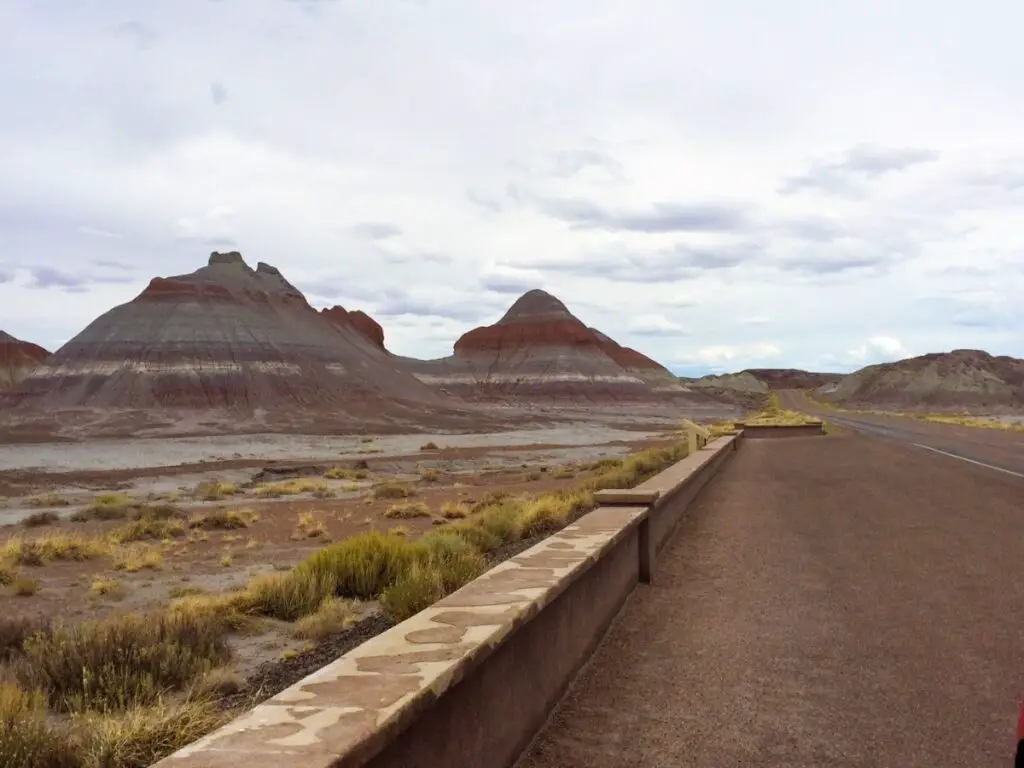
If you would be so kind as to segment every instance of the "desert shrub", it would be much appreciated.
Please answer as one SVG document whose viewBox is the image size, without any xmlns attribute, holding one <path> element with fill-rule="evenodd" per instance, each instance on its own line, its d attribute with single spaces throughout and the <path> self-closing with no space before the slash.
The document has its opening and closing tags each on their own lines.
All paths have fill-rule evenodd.
<svg viewBox="0 0 1024 768">
<path fill-rule="evenodd" d="M 13 593 L 17 596 L 26 597 L 34 595 L 39 589 L 39 582 L 35 579 L 27 577 L 18 577 L 12 584 Z"/>
<path fill-rule="evenodd" d="M 241 492 L 237 484 L 217 481 L 206 481 L 198 484 L 194 490 L 193 495 L 207 501 L 216 501 L 228 496 L 232 496 Z"/>
<path fill-rule="evenodd" d="M 111 554 L 112 564 L 115 570 L 133 573 L 143 570 L 159 570 L 163 563 L 163 554 L 158 548 L 144 544 L 132 543 L 115 548 Z"/>
<path fill-rule="evenodd" d="M 136 708 L 117 714 L 88 714 L 77 718 L 76 726 L 79 735 L 75 746 L 80 758 L 82 768 L 147 768 L 164 757 L 189 744 L 227 722 L 232 715 L 218 707 L 215 701 L 205 698 L 194 698 L 175 705 L 165 704 Z"/>
<path fill-rule="evenodd" d="M 422 451 L 435 450 L 439 449 L 437 444 L 431 441 L 421 446 L 420 449 Z"/>
<path fill-rule="evenodd" d="M 298 478 L 271 483 L 257 487 L 255 492 L 257 496 L 274 498 L 286 495 L 294 495 L 328 490 L 326 484 L 319 480 L 307 478 Z"/>
<path fill-rule="evenodd" d="M 72 561 L 81 561 L 98 557 L 107 553 L 110 547 L 108 542 L 102 538 L 71 534 L 51 533 L 28 539 L 16 535 L 8 540 L 3 549 L 2 556 L 9 561 L 23 565 L 38 566 L 55 560 Z"/>
<path fill-rule="evenodd" d="M 40 511 L 27 516 L 21 522 L 24 527 L 38 527 L 45 526 L 57 523 L 60 519 L 59 515 L 51 511 Z"/>
<path fill-rule="evenodd" d="M 324 474 L 324 478 L 338 480 L 360 480 L 368 477 L 368 471 L 364 469 L 356 469 L 338 466 L 330 469 Z"/>
<path fill-rule="evenodd" d="M 430 516 L 430 509 L 424 502 L 408 502 L 392 505 L 384 514 L 385 517 L 393 519 L 410 519 Z"/>
<path fill-rule="evenodd" d="M 518 518 L 521 506 L 517 500 L 509 500 L 492 507 L 486 508 L 475 517 L 473 523 L 497 539 L 500 544 L 506 544 L 519 539 L 519 523 Z"/>
<path fill-rule="evenodd" d="M 24 641 L 34 634 L 47 631 L 47 625 L 40 620 L 21 617 L 0 618 L 0 662 L 5 662 L 22 653 Z"/>
<path fill-rule="evenodd" d="M 295 530 L 292 538 L 315 538 L 327 536 L 328 532 L 326 524 L 323 520 L 317 518 L 312 512 L 307 511 L 299 514 Z"/>
<path fill-rule="evenodd" d="M 384 482 L 373 487 L 373 497 L 380 499 L 393 499 L 406 498 L 415 495 L 415 490 L 407 486 L 398 483 L 390 482 Z"/>
<path fill-rule="evenodd" d="M 445 502 L 441 508 L 441 513 L 444 518 L 449 520 L 456 519 L 461 519 L 466 518 L 470 511 L 467 505 L 457 502 Z"/>
<path fill-rule="evenodd" d="M 143 516 L 135 520 L 117 527 L 108 533 L 111 542 L 118 544 L 147 540 L 161 540 L 167 538 L 184 536 L 185 528 L 180 521 L 172 519 L 160 519 L 147 516 Z"/>
<path fill-rule="evenodd" d="M 404 570 L 415 557 L 415 553 L 409 542 L 402 537 L 384 535 L 377 532 L 371 532 L 336 543 L 323 548 L 298 565 L 293 572 L 298 576 L 333 580 L 337 595 L 362 599 L 373 599 Z"/>
<path fill-rule="evenodd" d="M 125 587 L 121 582 L 111 579 L 105 579 L 97 577 L 92 582 L 90 586 L 90 594 L 96 597 L 108 597 L 115 600 L 123 597 L 125 593 Z"/>
<path fill-rule="evenodd" d="M 293 621 L 316 611 L 325 599 L 335 593 L 336 581 L 331 573 L 308 572 L 297 573 L 293 571 L 261 574 L 253 578 L 245 590 L 234 598 L 231 605 L 243 613 L 271 617 L 287 621 Z"/>
<path fill-rule="evenodd" d="M 15 565 L 11 562 L 4 560 L 0 560 L 0 586 L 9 586 L 17 577 L 18 571 Z"/>
<path fill-rule="evenodd" d="M 48 724 L 46 719 L 45 698 L 40 692 L 28 692 L 11 681 L 0 681 L 0 765 L 8 768 L 86 768 L 77 744 L 67 738 L 65 734 Z"/>
<path fill-rule="evenodd" d="M 331 635 L 340 633 L 351 627 L 357 620 L 357 603 L 334 597 L 328 597 L 319 606 L 315 612 L 298 620 L 294 628 L 294 633 L 297 637 L 315 641 L 319 641 Z"/>
<path fill-rule="evenodd" d="M 219 509 L 190 516 L 187 523 L 189 528 L 193 529 L 216 530 L 230 530 L 246 528 L 259 520 L 259 515 L 253 510 L 246 508 L 229 510 Z"/>
<path fill-rule="evenodd" d="M 26 687 L 43 690 L 51 707 L 57 711 L 118 710 L 153 703 L 167 691 L 178 689 L 215 666 L 225 663 L 230 657 L 223 626 L 211 617 L 186 612 L 164 612 L 145 616 L 127 614 L 100 621 L 88 621 L 72 627 L 55 627 L 48 633 L 31 635 L 22 642 L 26 662 L 18 671 Z"/>
<path fill-rule="evenodd" d="M 65 498 L 55 493 L 48 493 L 40 496 L 29 498 L 27 504 L 33 507 L 60 507 L 67 506 L 71 503 Z"/>
</svg>

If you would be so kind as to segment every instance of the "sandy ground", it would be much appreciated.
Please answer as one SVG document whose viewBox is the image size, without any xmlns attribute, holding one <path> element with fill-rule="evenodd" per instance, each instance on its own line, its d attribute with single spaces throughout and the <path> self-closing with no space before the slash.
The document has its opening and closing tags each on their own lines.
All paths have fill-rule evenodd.
<svg viewBox="0 0 1024 768">
<path fill-rule="evenodd" d="M 0 472 L 15 469 L 36 472 L 59 472 L 114 469 L 138 469 L 201 462 L 220 462 L 236 459 L 323 461 L 412 453 L 431 441 L 440 447 L 491 447 L 547 444 L 587 446 L 622 440 L 642 438 L 665 431 L 671 423 L 639 430 L 626 430 L 599 424 L 579 422 L 572 424 L 495 433 L 446 434 L 432 433 L 392 435 L 343 436 L 260 434 L 237 436 L 187 437 L 160 439 L 116 439 L 91 441 L 80 443 L 43 443 L 12 445 L 0 445 Z"/>
<path fill-rule="evenodd" d="M 748 767 L 1007 766 L 1012 760 L 1021 675 L 1019 642 L 1024 632 L 1024 583 L 1019 576 L 1024 540 L 1018 535 L 1024 481 L 980 467 L 944 459 L 908 445 L 846 433 L 830 437 L 746 442 L 736 458 L 693 507 L 658 564 L 656 585 L 637 589 L 594 658 L 518 768 L 605 768 Z"/>
<path fill-rule="evenodd" d="M 35 593 L 19 597 L 13 587 L 0 588 L 0 611 L 5 617 L 54 618 L 68 623 L 162 606 L 185 591 L 222 592 L 243 586 L 257 573 L 289 568 L 325 544 L 371 530 L 400 530 L 412 537 L 445 523 L 441 511 L 446 502 L 476 503 L 496 494 L 537 494 L 572 487 L 593 474 L 585 465 L 669 442 L 676 417 L 661 425 L 648 423 L 643 430 L 627 430 L 599 423 L 581 423 L 499 433 L 387 435 L 359 437 L 292 435 L 158 439 L 122 439 L 75 443 L 29 444 L 0 447 L 0 548 L 12 538 L 74 534 L 96 537 L 124 524 L 125 520 L 75 522 L 70 518 L 100 497 L 113 492 L 147 504 L 168 504 L 192 515 L 242 508 L 259 516 L 248 527 L 232 530 L 192 530 L 160 541 L 148 540 L 137 544 L 159 560 L 154 567 L 130 571 L 116 569 L 113 555 L 77 562 L 53 562 L 40 567 L 21 566 L 20 575 L 34 581 Z M 233 636 L 241 675 L 307 644 L 293 637 L 288 626 L 269 623 L 257 636 Z M 396 500 L 373 499 L 372 487 L 383 482 L 401 482 L 414 490 L 411 500 L 424 502 L 431 510 L 429 516 L 398 520 L 385 515 Z M 322 490 L 269 499 L 258 496 L 261 486 L 290 478 L 306 478 L 323 484 Z M 237 484 L 240 493 L 211 501 L 202 499 L 201 485 L 213 482 Z M 323 473 L 335 466 L 366 469 L 365 479 L 325 479 Z M 44 526 L 26 527 L 25 517 L 51 511 L 60 519 Z M 111 581 L 114 591 L 100 595 L 93 585 L 98 581 Z"/>
</svg>

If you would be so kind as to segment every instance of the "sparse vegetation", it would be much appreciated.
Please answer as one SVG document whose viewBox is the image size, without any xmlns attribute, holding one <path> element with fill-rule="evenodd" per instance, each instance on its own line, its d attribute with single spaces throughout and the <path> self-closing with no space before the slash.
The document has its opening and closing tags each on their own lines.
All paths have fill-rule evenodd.
<svg viewBox="0 0 1024 768">
<path fill-rule="evenodd" d="M 310 511 L 299 513 L 295 531 L 292 538 L 297 539 L 325 537 L 329 534 L 324 520 L 318 518 Z"/>
<path fill-rule="evenodd" d="M 101 577 L 97 577 L 92 582 L 90 588 L 90 594 L 95 597 L 104 597 L 117 600 L 125 596 L 125 586 L 119 581 L 112 579 L 105 579 Z"/>
<path fill-rule="evenodd" d="M 297 621 L 294 628 L 295 636 L 304 639 L 319 641 L 330 635 L 339 633 L 349 628 L 356 622 L 358 614 L 358 602 L 327 596 L 321 603 L 315 612 L 304 617 Z"/>
<path fill-rule="evenodd" d="M 85 536 L 77 534 L 50 533 L 31 538 L 11 537 L 0 551 L 0 558 L 19 564 L 29 566 L 41 566 L 53 561 L 81 561 L 99 557 L 109 552 L 110 548 L 109 542 L 102 538 Z"/>
<path fill-rule="evenodd" d="M 555 479 L 566 479 L 576 477 L 576 468 L 569 466 L 563 466 L 565 467 L 560 467 L 550 474 L 551 477 Z"/>
<path fill-rule="evenodd" d="M 163 555 L 159 549 L 145 544 L 133 543 L 116 549 L 112 556 L 113 567 L 117 570 L 133 573 L 143 570 L 157 570 L 161 568 L 163 563 Z"/>
<path fill-rule="evenodd" d="M 70 628 L 46 628 L 0 619 L 0 660 L 15 657 L 12 703 L 6 705 L 0 692 L 0 721 L 15 710 L 14 725 L 0 732 L 0 764 L 120 768 L 147 765 L 220 724 L 227 717 L 208 702 L 242 689 L 242 679 L 228 669 L 227 632 L 257 628 L 271 618 L 293 623 L 294 636 L 315 642 L 349 628 L 361 614 L 359 601 L 376 600 L 392 620 L 406 619 L 479 575 L 487 566 L 486 553 L 498 547 L 553 531 L 594 507 L 593 493 L 597 488 L 633 486 L 685 454 L 681 444 L 586 466 L 595 475 L 558 493 L 512 496 L 500 490 L 487 493 L 480 501 L 447 502 L 439 515 L 450 522 L 414 541 L 399 527 L 386 534 L 372 531 L 324 546 L 294 567 L 253 577 L 245 588 L 219 595 L 204 594 L 197 587 L 179 586 L 171 591 L 171 607 L 147 616 L 119 616 Z M 146 506 L 134 503 L 125 507 L 134 519 L 101 536 L 15 538 L 0 553 L 0 579 L 17 580 L 16 565 L 109 555 L 119 571 L 161 567 L 159 538 L 166 546 L 189 528 L 196 537 L 208 530 L 246 528 L 258 519 L 252 510 L 214 510 L 185 519 L 181 513 L 151 514 Z M 416 493 L 408 484 L 389 482 L 374 486 L 372 498 L 397 500 L 385 515 L 399 519 L 430 516 L 428 505 L 407 499 Z M 312 511 L 299 514 L 295 531 L 319 539 L 327 529 Z M 116 598 L 123 586 L 120 581 L 97 576 L 88 590 L 96 597 Z M 37 762 L 2 762 L 16 748 Z M 263 488 L 294 487 L 300 481 L 282 481 Z M 46 718 L 46 711 L 71 714 L 70 719 Z M 331 478 L 351 480 L 350 469 Z"/>
<path fill-rule="evenodd" d="M 330 469 L 324 475 L 325 479 L 339 480 L 362 480 L 367 478 L 369 474 L 367 470 L 363 469 L 356 469 L 338 466 Z"/>
<path fill-rule="evenodd" d="M 193 492 L 194 497 L 207 501 L 217 501 L 229 496 L 233 496 L 242 492 L 236 484 L 232 483 L 216 481 L 206 481 L 198 484 Z"/>
<path fill-rule="evenodd" d="M 60 518 L 55 512 L 49 511 L 40 511 L 29 515 L 21 521 L 24 527 L 40 527 L 50 525 L 59 522 Z"/>
<path fill-rule="evenodd" d="M 441 508 L 442 517 L 449 520 L 456 519 L 464 519 L 470 512 L 469 507 L 463 503 L 457 502 L 445 502 Z"/>
<path fill-rule="evenodd" d="M 22 576 L 15 579 L 12 584 L 13 593 L 17 596 L 25 597 L 34 595 L 39 589 L 39 582 L 35 579 Z"/>
<path fill-rule="evenodd" d="M 67 506 L 71 503 L 65 498 L 55 493 L 48 493 L 35 497 L 29 498 L 26 503 L 30 506 L 35 507 L 62 507 Z"/>
<path fill-rule="evenodd" d="M 421 479 L 426 482 L 437 482 L 441 477 L 441 472 L 435 468 L 424 468 L 420 474 Z"/>
<path fill-rule="evenodd" d="M 327 486 L 322 480 L 307 478 L 296 478 L 262 485 L 258 486 L 255 491 L 256 496 L 263 498 L 276 498 L 288 495 L 295 495 L 327 490 Z"/>
<path fill-rule="evenodd" d="M 410 519 L 430 516 L 430 509 L 424 502 L 406 502 L 393 505 L 384 513 L 385 517 L 393 519 Z"/>
<path fill-rule="evenodd" d="M 373 497 L 377 499 L 392 499 L 407 498 L 415 495 L 415 490 L 406 485 L 392 482 L 384 482 L 373 487 Z"/>
<path fill-rule="evenodd" d="M 246 528 L 259 520 L 259 515 L 253 510 L 248 508 L 232 509 L 233 510 L 218 509 L 207 512 L 193 514 L 188 519 L 187 524 L 190 529 L 209 530 L 232 530 Z"/>
<path fill-rule="evenodd" d="M 421 446 L 420 449 L 421 451 L 425 451 L 440 450 L 437 444 L 431 441 Z"/>
</svg>

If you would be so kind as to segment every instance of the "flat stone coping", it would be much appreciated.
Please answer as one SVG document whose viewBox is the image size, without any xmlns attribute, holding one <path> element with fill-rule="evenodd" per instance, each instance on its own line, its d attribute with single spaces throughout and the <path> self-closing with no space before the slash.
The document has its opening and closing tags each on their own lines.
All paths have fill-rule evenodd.
<svg viewBox="0 0 1024 768">
<path fill-rule="evenodd" d="M 618 505 L 649 505 L 655 502 L 662 493 L 658 490 L 639 490 L 635 489 L 603 489 L 595 492 L 594 497 L 596 502 L 601 505 L 611 506 Z"/>
<path fill-rule="evenodd" d="M 374 756 L 425 709 L 486 658 L 512 633 L 565 591 L 648 515 L 651 507 L 646 504 L 602 506 L 529 549 L 501 563 L 437 603 L 357 647 L 215 731 L 155 764 L 152 768 L 276 768 L 290 764 L 306 768 L 329 768 L 343 758 L 345 766 L 360 766 Z M 634 491 L 638 497 L 662 499 L 721 452 L 731 448 L 732 436 L 689 456 L 642 484 Z"/>
</svg>

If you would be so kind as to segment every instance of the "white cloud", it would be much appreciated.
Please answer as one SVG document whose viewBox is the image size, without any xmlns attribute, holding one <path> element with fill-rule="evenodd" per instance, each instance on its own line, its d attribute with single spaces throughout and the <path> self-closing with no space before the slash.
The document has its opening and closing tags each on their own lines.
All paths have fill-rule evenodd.
<svg viewBox="0 0 1024 768">
<path fill-rule="evenodd" d="M 873 336 L 862 344 L 847 351 L 847 357 L 851 362 L 862 365 L 893 361 L 909 356 L 908 351 L 899 339 L 889 336 Z"/>
<path fill-rule="evenodd" d="M 688 332 L 679 324 L 668 319 L 662 314 L 645 314 L 635 318 L 628 326 L 630 332 L 641 335 L 660 336 L 679 336 Z"/>
<path fill-rule="evenodd" d="M 637 8 L 612 0 L 522 1 L 511 15 L 459 0 L 365 3 L 246 1 L 185 0 L 138 5 L 128 17 L 118 4 L 0 3 L 0 160 L 0 276 L 36 275 L 0 283 L 0 329 L 56 347 L 116 302 L 135 296 L 152 276 L 180 274 L 201 266 L 211 250 L 239 249 L 248 260 L 273 263 L 315 300 L 380 312 L 390 345 L 404 355 L 449 348 L 460 331 L 495 319 L 522 288 L 549 289 L 594 326 L 666 363 L 689 367 L 780 365 L 845 368 L 889 356 L 966 346 L 1024 356 L 1019 210 L 1024 202 L 1024 76 L 1004 64 L 1024 16 L 1024 6 L 1006 1 L 967 13 L 954 0 L 890 2 L 882 25 L 860 0 L 837 0 L 812 13 L 802 0 L 779 0 L 765 18 L 759 0 L 688 4 L 647 0 Z M 102 261 L 128 264 L 128 285 L 82 271 Z M 955 26 L 958 38 L 935 67 L 935 47 Z M 872 343 L 881 328 L 902 346 Z M 50 274 L 31 273 L 44 253 Z M 39 311 L 60 302 L 60 314 Z"/>
</svg>

